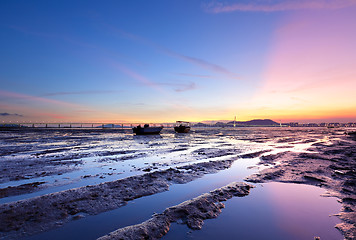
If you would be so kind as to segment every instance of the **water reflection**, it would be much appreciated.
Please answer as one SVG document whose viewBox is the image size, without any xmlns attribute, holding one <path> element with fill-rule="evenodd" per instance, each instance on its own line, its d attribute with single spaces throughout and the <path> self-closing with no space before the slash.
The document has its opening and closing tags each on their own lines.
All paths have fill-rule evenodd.
<svg viewBox="0 0 356 240">
<path fill-rule="evenodd" d="M 314 239 L 315 236 L 319 236 L 323 239 L 343 239 L 341 233 L 333 227 L 341 221 L 336 217 L 329 215 L 338 213 L 341 207 L 335 198 L 328 198 L 320 196 L 325 190 L 312 186 L 280 183 L 267 183 L 269 184 L 258 185 L 256 189 L 251 190 L 250 195 L 242 198 L 235 198 L 231 199 L 226 202 L 226 207 L 222 212 L 217 219 L 206 220 L 202 230 L 196 231 L 192 231 L 184 225 L 172 224 L 171 229 L 163 239 L 256 239 L 286 239 L 291 240 L 310 239 Z"/>
</svg>

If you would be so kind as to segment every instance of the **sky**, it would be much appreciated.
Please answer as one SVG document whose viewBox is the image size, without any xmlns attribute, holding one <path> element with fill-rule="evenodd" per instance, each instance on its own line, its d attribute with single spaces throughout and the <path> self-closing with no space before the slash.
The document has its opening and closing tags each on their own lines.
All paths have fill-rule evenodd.
<svg viewBox="0 0 356 240">
<path fill-rule="evenodd" d="M 207 120 L 233 120 L 235 115 L 239 122 L 254 119 L 271 119 L 276 121 L 323 122 L 356 122 L 356 0 L 279 0 L 193 1 L 189 0 L 121 1 L 103 1 L 35 0 L 31 1 L 3 0 L 0 4 L 0 122 L 134 122 L 173 122 L 183 120 L 195 122 Z"/>
</svg>

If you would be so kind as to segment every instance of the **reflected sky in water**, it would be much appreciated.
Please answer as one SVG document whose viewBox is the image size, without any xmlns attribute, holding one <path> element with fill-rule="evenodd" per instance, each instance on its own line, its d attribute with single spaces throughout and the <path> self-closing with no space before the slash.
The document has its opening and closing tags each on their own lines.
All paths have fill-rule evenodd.
<svg viewBox="0 0 356 240">
<path fill-rule="evenodd" d="M 256 189 L 252 189 L 250 195 L 242 198 L 232 198 L 225 203 L 226 207 L 216 219 L 206 220 L 201 230 L 197 231 L 193 231 L 189 229 L 184 225 L 173 223 L 171 229 L 163 239 L 259 239 L 287 239 L 291 240 L 312 239 L 316 236 L 320 236 L 323 239 L 343 239 L 341 233 L 333 227 L 341 221 L 337 217 L 328 215 L 337 214 L 342 206 L 334 198 L 320 197 L 324 190 L 314 186 L 280 183 L 269 183 L 264 185 L 258 184 Z"/>
</svg>

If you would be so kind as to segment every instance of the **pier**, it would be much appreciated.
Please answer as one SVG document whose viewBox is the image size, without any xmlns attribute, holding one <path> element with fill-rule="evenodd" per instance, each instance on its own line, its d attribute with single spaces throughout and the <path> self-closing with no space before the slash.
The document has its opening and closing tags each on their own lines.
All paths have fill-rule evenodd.
<svg viewBox="0 0 356 240">
<path fill-rule="evenodd" d="M 126 129 L 141 125 L 143 126 L 146 123 L 102 123 L 98 122 L 92 123 L 88 122 L 84 123 L 72 122 L 2 122 L 4 123 L 0 123 L 0 128 L 42 128 L 61 129 L 65 128 L 67 129 L 74 128 L 72 129 L 85 128 L 90 128 L 94 129 L 97 128 Z M 162 127 L 170 128 L 174 126 L 174 124 L 172 123 L 149 123 L 150 126 L 164 126 Z"/>
</svg>

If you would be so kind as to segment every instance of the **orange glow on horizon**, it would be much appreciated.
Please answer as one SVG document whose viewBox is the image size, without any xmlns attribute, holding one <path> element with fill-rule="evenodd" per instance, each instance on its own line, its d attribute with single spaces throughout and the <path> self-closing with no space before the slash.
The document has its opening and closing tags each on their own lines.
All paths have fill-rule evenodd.
<svg viewBox="0 0 356 240">
<path fill-rule="evenodd" d="M 281 119 L 320 119 L 343 118 L 356 118 L 356 96 L 353 91 L 356 87 L 356 51 L 355 44 L 356 40 L 355 15 L 347 10 L 343 10 L 314 13 L 297 13 L 290 17 L 286 22 L 276 33 L 273 46 L 270 52 L 264 77 L 265 81 L 252 100 L 248 101 L 250 109 L 254 109 L 260 115 Z"/>
</svg>

